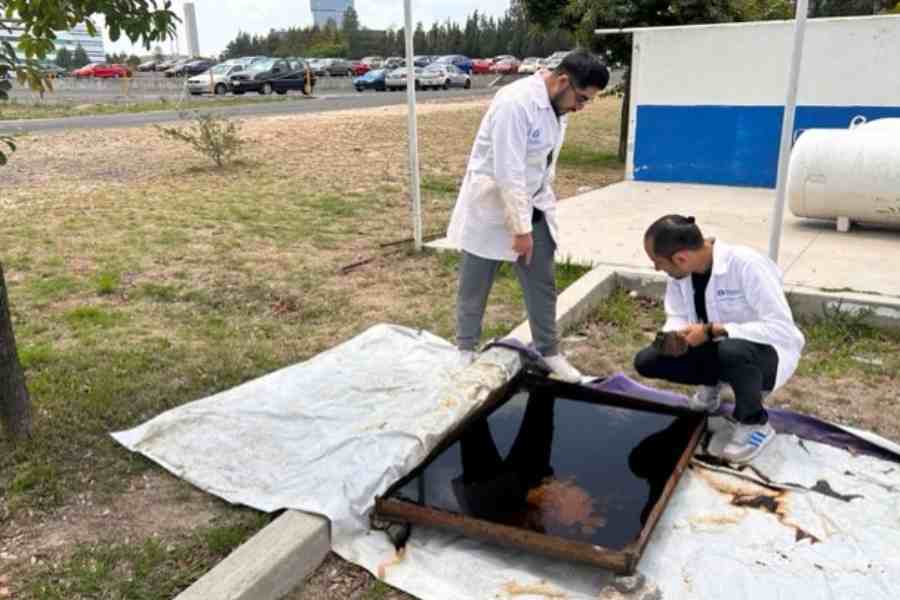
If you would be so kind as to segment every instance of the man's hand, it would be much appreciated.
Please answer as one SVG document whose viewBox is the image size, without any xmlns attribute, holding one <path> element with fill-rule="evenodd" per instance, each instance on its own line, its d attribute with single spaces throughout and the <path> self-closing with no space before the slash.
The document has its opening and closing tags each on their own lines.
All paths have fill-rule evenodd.
<svg viewBox="0 0 900 600">
<path fill-rule="evenodd" d="M 531 261 L 533 249 L 533 238 L 531 233 L 516 235 L 514 235 L 512 249 L 518 255 L 520 260 L 524 257 L 525 265 L 529 265 Z"/>
<path fill-rule="evenodd" d="M 664 332 L 660 331 L 657 334 L 652 345 L 658 352 L 664 356 L 671 357 L 679 357 L 685 354 L 689 348 L 687 342 L 681 332 L 675 331 L 670 331 Z"/>
<path fill-rule="evenodd" d="M 709 341 L 704 324 L 692 324 L 683 329 L 679 332 L 683 337 L 690 347 L 695 347 L 701 345 L 706 342 Z"/>
</svg>

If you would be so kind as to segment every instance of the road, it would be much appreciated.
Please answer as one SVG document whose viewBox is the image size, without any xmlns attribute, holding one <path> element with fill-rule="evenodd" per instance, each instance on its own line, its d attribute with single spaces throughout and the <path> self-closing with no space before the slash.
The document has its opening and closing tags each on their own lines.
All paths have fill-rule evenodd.
<svg viewBox="0 0 900 600">
<path fill-rule="evenodd" d="M 407 97 L 406 93 L 355 92 L 351 93 L 316 96 L 312 98 L 306 98 L 301 95 L 293 96 L 282 102 L 248 103 L 248 105 L 214 108 L 214 102 L 210 102 L 210 113 L 236 117 L 285 114 L 297 114 L 377 107 L 404 104 Z M 179 111 L 161 111 L 158 112 L 107 114 L 48 119 L 39 119 L 0 121 L 0 134 L 29 133 L 67 129 L 131 127 L 179 120 Z M 496 92 L 495 88 L 487 89 L 458 90 L 419 92 L 416 99 L 419 104 L 486 97 Z"/>
<path fill-rule="evenodd" d="M 310 98 L 292 93 L 282 102 L 259 102 L 267 97 L 251 94 L 246 97 L 247 105 L 214 108 L 220 97 L 210 96 L 188 97 L 193 101 L 205 99 L 209 107 L 204 109 L 214 114 L 235 117 L 312 113 L 378 107 L 402 104 L 406 102 L 406 94 L 370 91 L 362 93 L 340 90 L 321 90 L 320 95 Z M 76 116 L 61 118 L 0 121 L 0 134 L 30 133 L 68 129 L 132 127 L 176 121 L 181 117 L 178 110 L 155 112 Z M 500 88 L 482 87 L 487 82 L 481 82 L 471 90 L 421 91 L 417 93 L 417 103 L 454 101 L 486 97 L 494 94 Z M 95 101 L 111 91 L 99 88 L 87 94 L 85 99 L 91 98 Z M 622 71 L 613 71 L 610 87 L 621 81 Z"/>
</svg>

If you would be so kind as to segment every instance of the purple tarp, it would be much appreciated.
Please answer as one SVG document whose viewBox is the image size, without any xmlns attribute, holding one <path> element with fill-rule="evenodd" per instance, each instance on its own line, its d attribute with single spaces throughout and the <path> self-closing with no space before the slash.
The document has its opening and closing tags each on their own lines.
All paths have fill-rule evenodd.
<svg viewBox="0 0 900 600">
<path fill-rule="evenodd" d="M 767 408 L 770 423 L 777 432 L 785 434 L 792 434 L 804 439 L 829 445 L 846 450 L 854 454 L 864 454 L 900 463 L 900 455 L 866 440 L 832 424 L 814 417 L 783 409 Z M 640 384 L 621 372 L 608 377 L 599 379 L 588 384 L 591 388 L 606 392 L 636 397 L 652 402 L 674 407 L 687 407 L 687 396 Z M 539 363 L 540 357 L 533 348 L 513 339 L 506 339 L 491 343 L 486 347 L 499 346 L 523 353 L 531 363 Z M 734 403 L 723 403 L 715 415 L 730 415 L 733 411 Z"/>
</svg>

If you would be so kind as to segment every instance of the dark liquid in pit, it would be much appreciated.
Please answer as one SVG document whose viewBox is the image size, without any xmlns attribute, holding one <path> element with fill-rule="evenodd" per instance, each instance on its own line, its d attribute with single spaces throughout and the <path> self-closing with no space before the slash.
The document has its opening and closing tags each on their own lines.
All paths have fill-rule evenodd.
<svg viewBox="0 0 900 600">
<path fill-rule="evenodd" d="M 462 437 L 430 463 L 417 478 L 411 480 L 391 496 L 441 510 L 617 550 L 637 539 L 698 423 L 696 416 L 677 416 L 559 397 L 553 387 L 521 388 L 491 414 L 469 425 Z"/>
</svg>

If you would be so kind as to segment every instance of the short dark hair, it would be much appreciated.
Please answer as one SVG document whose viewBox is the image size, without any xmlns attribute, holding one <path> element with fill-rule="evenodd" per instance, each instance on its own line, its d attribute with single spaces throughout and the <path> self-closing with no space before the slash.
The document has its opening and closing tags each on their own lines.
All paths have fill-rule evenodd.
<svg viewBox="0 0 900 600">
<path fill-rule="evenodd" d="M 579 88 L 595 87 L 602 90 L 608 84 L 610 76 L 608 70 L 600 58 L 584 49 L 576 49 L 568 54 L 554 71 L 558 74 L 567 74 Z"/>
<path fill-rule="evenodd" d="M 701 231 L 695 222 L 694 217 L 686 217 L 681 215 L 674 214 L 661 217 L 648 228 L 644 237 L 645 241 L 650 241 L 652 249 L 654 255 L 670 259 L 675 254 L 683 250 L 696 250 L 704 246 L 704 239 Z"/>
</svg>

